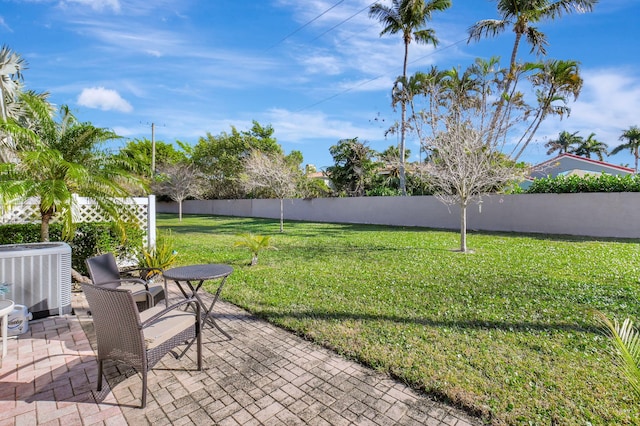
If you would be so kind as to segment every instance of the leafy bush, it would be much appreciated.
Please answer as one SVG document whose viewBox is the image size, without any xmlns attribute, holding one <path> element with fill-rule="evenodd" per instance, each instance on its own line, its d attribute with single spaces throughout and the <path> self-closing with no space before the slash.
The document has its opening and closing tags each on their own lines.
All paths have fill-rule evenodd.
<svg viewBox="0 0 640 426">
<path fill-rule="evenodd" d="M 369 196 L 398 196 L 402 194 L 399 190 L 399 189 L 382 186 L 377 186 L 367 191 L 366 190 L 366 195 Z"/>
<path fill-rule="evenodd" d="M 107 252 L 114 252 L 118 257 L 135 258 L 141 247 L 143 232 L 136 225 L 126 225 L 124 239 L 119 235 L 113 223 L 82 223 L 77 226 L 73 240 L 67 242 L 72 247 L 72 267 L 81 274 L 86 274 L 85 259 L 94 255 Z M 34 243 L 40 241 L 40 224 L 11 224 L 0 226 L 0 244 L 13 244 Z M 62 241 L 62 224 L 55 223 L 50 226 L 50 241 Z"/>
<path fill-rule="evenodd" d="M 640 192 L 640 175 L 615 176 L 602 173 L 598 175 L 589 174 L 582 177 L 574 175 L 570 176 L 559 175 L 555 177 L 551 177 L 535 179 L 532 184 L 525 193 L 570 193 L 593 192 Z"/>
<path fill-rule="evenodd" d="M 0 226 L 0 244 L 17 244 L 39 242 L 40 240 L 40 224 L 9 224 Z M 50 237 L 51 241 L 60 241 L 61 239 L 62 225 L 57 223 L 50 225 Z"/>
</svg>

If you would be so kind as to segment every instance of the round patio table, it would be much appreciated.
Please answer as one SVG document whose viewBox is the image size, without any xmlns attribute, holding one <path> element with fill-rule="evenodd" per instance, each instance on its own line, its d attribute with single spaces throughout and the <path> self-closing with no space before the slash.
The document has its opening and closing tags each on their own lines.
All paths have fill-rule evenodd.
<svg viewBox="0 0 640 426">
<path fill-rule="evenodd" d="M 0 316 L 2 319 L 2 326 L 1 324 L 3 341 L 2 348 L 2 357 L 4 358 L 7 353 L 8 326 L 8 316 L 12 311 L 14 307 L 14 302 L 11 300 L 0 300 Z"/>
<path fill-rule="evenodd" d="M 212 310 L 219 297 L 227 277 L 233 272 L 233 268 L 227 265 L 221 264 L 201 264 L 174 268 L 164 271 L 163 274 L 165 281 L 165 292 L 167 295 L 167 280 L 174 281 L 185 298 L 192 296 L 196 298 L 203 311 L 202 315 L 203 317 L 202 322 L 203 326 L 207 322 L 216 328 L 226 337 L 231 340 L 231 336 L 218 325 L 214 318 Z M 208 308 L 198 293 L 204 282 L 210 280 L 220 280 L 217 290 L 213 296 L 213 300 Z M 185 288 L 182 283 L 186 284 Z"/>
</svg>

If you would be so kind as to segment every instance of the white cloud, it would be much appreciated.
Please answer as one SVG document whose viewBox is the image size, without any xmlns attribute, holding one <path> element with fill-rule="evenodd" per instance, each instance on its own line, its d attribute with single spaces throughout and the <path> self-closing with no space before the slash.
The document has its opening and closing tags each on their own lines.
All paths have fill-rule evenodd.
<svg viewBox="0 0 640 426">
<path fill-rule="evenodd" d="M 117 13 L 120 12 L 121 8 L 119 0 L 66 0 L 66 3 L 75 3 L 79 4 L 83 6 L 90 6 L 94 10 L 98 11 L 102 11 L 106 9 L 110 9 Z"/>
<path fill-rule="evenodd" d="M 330 118 L 326 114 L 315 112 L 294 112 L 284 109 L 275 108 L 269 110 L 266 115 L 266 120 L 272 124 L 277 134 L 277 138 L 293 142 L 298 142 L 303 140 L 324 139 L 324 138 L 337 141 L 341 139 L 348 138 L 359 137 L 363 140 L 377 138 L 379 135 L 378 129 L 357 127 L 352 123 L 348 121 Z"/>
<path fill-rule="evenodd" d="M 618 138 L 623 131 L 633 125 L 640 125 L 639 113 L 640 109 L 640 78 L 633 73 L 626 70 L 616 69 L 600 69 L 583 71 L 582 75 L 584 82 L 580 96 L 576 102 L 568 104 L 572 111 L 570 117 L 562 121 L 549 119 L 549 124 L 556 132 L 551 136 L 555 137 L 559 131 L 566 130 L 571 132 L 578 131 L 585 137 L 592 133 L 596 133 L 597 138 L 607 143 L 612 148 L 619 144 Z"/>
<path fill-rule="evenodd" d="M 0 16 L 0 28 L 4 28 L 5 29 L 9 32 L 13 32 L 13 31 L 6 22 L 4 18 L 5 17 Z"/>
<path fill-rule="evenodd" d="M 306 72 L 311 74 L 315 74 L 317 73 L 321 74 L 336 75 L 340 74 L 342 71 L 340 64 L 340 62 L 336 57 L 327 55 L 319 55 L 302 59 L 303 64 L 306 66 Z"/>
<path fill-rule="evenodd" d="M 585 138 L 594 133 L 597 140 L 608 144 L 610 151 L 617 146 L 622 143 L 619 138 L 623 131 L 634 125 L 640 125 L 640 78 L 632 70 L 608 68 L 583 70 L 581 74 L 584 82 L 580 97 L 567 105 L 572 109 L 569 117 L 562 120 L 552 117 L 548 118 L 543 124 L 540 130 L 536 135 L 536 142 L 528 150 L 529 155 L 546 156 L 546 150 L 541 146 L 550 139 L 556 139 L 561 131 L 576 132 L 581 136 Z M 624 152 L 606 159 L 609 162 L 617 163 L 626 161 Z"/>
<path fill-rule="evenodd" d="M 78 104 L 86 107 L 100 109 L 106 111 L 113 110 L 123 112 L 130 112 L 134 109 L 129 102 L 122 98 L 118 92 L 110 89 L 106 89 L 103 87 L 84 88 L 78 98 Z"/>
</svg>

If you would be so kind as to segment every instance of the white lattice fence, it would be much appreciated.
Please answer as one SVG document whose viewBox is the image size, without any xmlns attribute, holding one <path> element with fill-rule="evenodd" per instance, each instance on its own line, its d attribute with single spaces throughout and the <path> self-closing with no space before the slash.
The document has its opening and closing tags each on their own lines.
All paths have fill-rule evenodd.
<svg viewBox="0 0 640 426">
<path fill-rule="evenodd" d="M 129 207 L 135 222 L 145 232 L 143 237 L 145 244 L 151 247 L 155 245 L 155 195 L 150 195 L 146 198 L 138 197 L 121 200 L 122 205 Z M 37 199 L 30 199 L 23 203 L 0 207 L 0 224 L 38 223 L 40 220 L 39 208 Z M 110 220 L 102 212 L 100 208 L 96 202 L 90 198 L 74 196 L 73 209 L 73 219 L 75 223 L 90 222 L 104 222 Z M 51 222 L 56 222 L 58 218 L 54 217 Z"/>
</svg>

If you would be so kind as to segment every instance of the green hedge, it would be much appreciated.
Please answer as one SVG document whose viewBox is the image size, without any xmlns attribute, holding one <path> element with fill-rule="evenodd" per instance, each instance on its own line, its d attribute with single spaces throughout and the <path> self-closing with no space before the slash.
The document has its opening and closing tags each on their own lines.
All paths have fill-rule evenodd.
<svg viewBox="0 0 640 426">
<path fill-rule="evenodd" d="M 560 175 L 552 178 L 551 177 L 535 179 L 532 184 L 524 193 L 570 193 L 593 192 L 640 192 L 640 175 L 632 175 L 618 176 L 603 174 L 599 175 L 586 175 L 583 177 L 573 175 L 569 176 Z"/>
<path fill-rule="evenodd" d="M 118 256 L 133 258 L 137 256 L 142 247 L 143 232 L 135 225 L 126 225 L 126 236 L 124 242 L 118 234 L 114 225 L 110 223 L 82 223 L 77 226 L 73 240 L 67 242 L 72 247 L 72 267 L 79 272 L 86 275 L 85 259 L 94 255 L 112 251 Z M 0 226 L 0 244 L 15 244 L 40 242 L 40 224 L 10 224 Z M 50 224 L 50 241 L 62 241 L 62 224 Z"/>
</svg>

